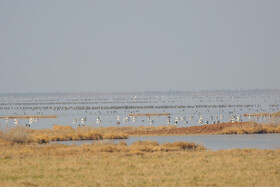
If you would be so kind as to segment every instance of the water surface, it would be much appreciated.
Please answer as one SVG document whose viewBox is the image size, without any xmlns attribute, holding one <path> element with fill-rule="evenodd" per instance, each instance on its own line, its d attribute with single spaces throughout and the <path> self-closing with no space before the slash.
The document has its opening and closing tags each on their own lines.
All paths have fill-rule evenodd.
<svg viewBox="0 0 280 187">
<path fill-rule="evenodd" d="M 70 125 L 74 128 L 81 126 L 100 127 L 123 126 L 154 126 L 171 125 L 175 124 L 180 127 L 194 126 L 209 123 L 236 121 L 244 121 L 269 122 L 273 120 L 266 116 L 254 117 L 245 117 L 243 113 L 260 113 L 265 112 L 270 113 L 280 111 L 280 92 L 261 91 L 257 92 L 235 91 L 237 92 L 191 92 L 141 93 L 119 94 L 108 94 L 104 95 L 92 94 L 53 94 L 33 95 L 35 94 L 24 95 L 0 96 L 0 116 L 33 115 L 58 115 L 57 119 L 38 119 L 33 122 L 28 119 L 18 119 L 17 124 L 24 126 L 29 125 L 33 129 L 51 129 L 53 124 L 64 125 Z M 133 118 L 129 117 L 129 113 L 170 113 L 169 120 L 167 116 L 153 117 L 141 117 Z M 12 127 L 16 126 L 15 121 L 11 120 L 0 119 L 0 127 Z"/>
<path fill-rule="evenodd" d="M 258 149 L 280 149 L 280 134 L 245 134 L 243 135 L 196 135 L 174 136 L 152 136 L 134 137 L 130 137 L 125 140 L 99 140 L 99 142 L 112 142 L 117 143 L 120 141 L 125 141 L 130 146 L 133 142 L 140 141 L 150 140 L 159 142 L 159 144 L 176 142 L 180 141 L 187 142 L 192 142 L 203 145 L 207 148 L 211 150 L 234 149 L 238 148 L 239 149 L 251 148 Z M 98 141 L 61 141 L 59 142 L 50 142 L 53 143 L 59 143 L 69 145 L 76 144 L 74 145 L 79 145 L 87 143 L 90 144 Z"/>
</svg>

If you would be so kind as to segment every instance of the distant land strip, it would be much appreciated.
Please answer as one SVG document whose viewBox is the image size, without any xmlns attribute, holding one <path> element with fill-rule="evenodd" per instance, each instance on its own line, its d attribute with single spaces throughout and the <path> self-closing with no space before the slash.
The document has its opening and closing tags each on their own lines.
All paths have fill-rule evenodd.
<svg viewBox="0 0 280 187">
<path fill-rule="evenodd" d="M 137 117 L 141 116 L 145 116 L 149 117 L 154 116 L 169 116 L 172 114 L 168 113 L 130 113 L 129 116 L 136 116 L 134 117 L 139 116 Z"/>
<path fill-rule="evenodd" d="M 25 119 L 36 118 L 40 119 L 38 118 L 48 118 L 53 119 L 58 117 L 55 115 L 43 115 L 39 116 L 35 115 L 26 115 L 24 116 L 0 116 L 0 119 Z"/>
<path fill-rule="evenodd" d="M 245 113 L 244 116 L 280 116 L 280 110 L 279 112 L 271 113 Z"/>
</svg>

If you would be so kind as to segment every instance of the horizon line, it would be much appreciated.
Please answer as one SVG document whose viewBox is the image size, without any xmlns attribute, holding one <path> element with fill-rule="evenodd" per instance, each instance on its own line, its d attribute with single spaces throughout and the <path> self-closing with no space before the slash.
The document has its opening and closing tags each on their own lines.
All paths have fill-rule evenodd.
<svg viewBox="0 0 280 187">
<path fill-rule="evenodd" d="M 209 90 L 211 89 L 201 90 L 173 90 L 163 91 L 157 90 L 159 91 L 152 91 L 148 90 L 144 91 L 83 91 L 79 92 L 67 91 L 62 92 L 62 91 L 42 92 L 16 92 L 4 93 L 0 93 L 0 96 L 9 95 L 52 95 L 59 94 L 57 95 L 70 94 L 75 94 L 73 95 L 80 94 L 130 94 L 139 93 L 143 94 L 160 93 L 176 93 L 174 92 L 181 93 L 189 93 L 208 92 L 254 92 L 259 91 L 257 92 L 270 91 L 274 91 L 279 92 L 280 90 L 280 89 L 276 89 L 275 88 L 271 89 L 217 89 Z"/>
</svg>

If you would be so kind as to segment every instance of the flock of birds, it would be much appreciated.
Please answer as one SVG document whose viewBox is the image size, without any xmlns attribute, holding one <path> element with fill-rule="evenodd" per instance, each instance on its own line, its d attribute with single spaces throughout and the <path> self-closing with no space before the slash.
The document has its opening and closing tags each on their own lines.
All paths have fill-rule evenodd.
<svg viewBox="0 0 280 187">
<path fill-rule="evenodd" d="M 181 123 L 188 125 L 186 124 L 196 123 L 194 120 L 194 115 L 190 115 L 187 117 L 183 116 L 179 117 L 177 116 L 172 120 L 172 116 L 167 116 L 167 125 L 174 125 L 183 124 Z M 210 115 L 210 120 L 204 120 L 204 116 L 203 115 L 199 115 L 197 122 L 199 124 L 218 124 L 224 119 L 224 115 L 221 114 L 217 116 Z M 116 124 L 120 126 L 121 122 L 124 124 L 129 122 L 133 122 L 133 123 L 137 122 L 138 118 L 135 116 L 126 116 L 122 117 L 122 119 L 120 115 L 116 116 Z M 77 118 L 73 119 L 73 125 L 84 126 L 86 125 L 87 117 L 82 117 L 84 118 Z M 156 117 L 147 117 L 147 119 L 146 120 L 142 118 L 141 117 L 140 121 L 142 124 L 146 122 L 150 125 L 153 125 L 155 122 L 155 120 L 159 120 L 160 116 Z M 238 115 L 233 114 L 229 115 L 229 121 L 232 122 L 239 122 L 243 121 L 241 115 Z M 96 124 L 101 124 L 102 122 L 101 118 L 97 116 L 96 120 Z"/>
<path fill-rule="evenodd" d="M 234 97 L 229 95 L 221 96 L 194 96 L 188 97 L 177 95 L 179 96 L 141 96 L 137 97 L 117 96 L 91 97 L 85 98 L 81 97 L 67 98 L 43 97 L 29 100 L 24 98 L 21 100 L 9 100 L 2 99 L 0 103 L 0 110 L 9 111 L 21 111 L 25 115 L 30 112 L 37 112 L 37 115 L 41 115 L 47 111 L 46 113 L 53 113 L 54 110 L 59 115 L 66 115 L 68 124 L 72 122 L 73 126 L 83 126 L 95 124 L 105 126 L 116 124 L 119 125 L 130 125 L 137 122 L 135 125 L 156 125 L 160 124 L 175 125 L 182 125 L 217 124 L 223 122 L 238 122 L 250 120 L 254 120 L 258 121 L 264 120 L 260 117 L 255 117 L 251 116 L 245 117 L 241 114 L 248 113 L 259 113 L 271 111 L 271 112 L 278 111 L 280 107 L 280 95 L 270 96 L 253 96 L 247 95 L 238 97 Z M 144 111 L 147 112 L 171 112 L 172 116 L 144 117 L 129 116 L 128 113 L 140 113 Z M 29 127 L 40 119 L 33 118 L 22 120 L 13 119 L 13 123 L 16 125 L 22 124 Z M 71 116 L 67 116 L 68 111 L 74 111 L 74 115 L 86 116 L 88 117 L 77 117 L 73 119 Z M 261 102 L 266 103 L 266 108 L 263 108 Z M 260 101 L 258 104 L 252 101 Z M 5 122 L 8 123 L 8 118 Z"/>
<path fill-rule="evenodd" d="M 183 125 L 208 124 L 218 124 L 222 122 L 239 122 L 243 121 L 242 116 L 239 114 L 234 114 L 234 110 L 226 114 L 210 115 L 209 114 L 205 116 L 203 114 L 197 113 L 185 116 L 169 116 L 161 117 L 163 116 L 151 117 L 141 117 L 139 118 L 135 116 L 126 116 L 122 117 L 118 114 L 115 118 L 115 121 L 117 125 L 124 124 L 131 122 L 135 123 L 136 122 L 140 122 L 141 125 L 147 124 L 152 125 L 156 122 L 155 121 L 163 118 L 167 118 L 166 124 L 169 125 L 180 125 L 185 124 Z M 95 123 L 91 115 L 90 118 L 89 123 L 86 122 L 88 121 L 87 117 L 75 118 L 72 120 L 73 125 L 81 126 L 85 126 L 89 124 L 98 124 L 102 124 L 103 120 L 101 120 L 102 115 L 100 111 L 98 111 L 98 116 L 95 121 Z M 27 123 L 25 123 L 26 128 L 27 127 L 31 127 L 31 124 L 35 123 L 40 119 L 36 118 L 29 118 Z M 12 119 L 15 125 L 19 125 L 20 124 L 20 120 L 16 119 Z M 263 117 L 258 116 L 253 118 L 259 118 L 256 120 L 262 120 L 265 118 Z M 243 120 L 249 120 L 254 117 L 248 116 L 249 117 L 244 117 L 245 119 Z M 6 118 L 6 123 L 8 123 L 8 118 Z M 103 121 L 107 122 L 106 119 Z M 261 118 L 263 119 L 258 119 Z"/>
<path fill-rule="evenodd" d="M 35 123 L 40 119 L 36 118 L 29 118 L 28 121 L 28 123 L 25 123 L 26 128 L 27 127 L 31 127 L 32 122 L 33 123 Z M 15 125 L 19 125 L 20 124 L 20 120 L 16 119 L 13 120 Z M 5 120 L 6 123 L 8 123 L 8 117 L 6 117 Z"/>
</svg>

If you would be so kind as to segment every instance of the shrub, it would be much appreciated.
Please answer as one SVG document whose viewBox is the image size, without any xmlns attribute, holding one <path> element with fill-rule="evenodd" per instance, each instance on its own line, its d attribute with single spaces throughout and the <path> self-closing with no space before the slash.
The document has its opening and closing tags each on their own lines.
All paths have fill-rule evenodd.
<svg viewBox="0 0 280 187">
<path fill-rule="evenodd" d="M 173 148 L 177 150 L 179 149 L 180 150 L 203 150 L 206 148 L 203 146 L 199 145 L 192 142 L 173 142 L 175 143 L 170 143 L 162 144 L 163 149 L 164 147 L 167 148 Z"/>
<path fill-rule="evenodd" d="M 28 128 L 20 126 L 18 126 L 14 128 L 10 128 L 0 134 L 0 138 L 6 141 L 12 142 L 15 143 L 29 143 L 31 140 L 30 132 Z"/>
</svg>

